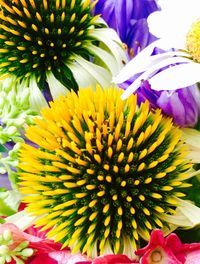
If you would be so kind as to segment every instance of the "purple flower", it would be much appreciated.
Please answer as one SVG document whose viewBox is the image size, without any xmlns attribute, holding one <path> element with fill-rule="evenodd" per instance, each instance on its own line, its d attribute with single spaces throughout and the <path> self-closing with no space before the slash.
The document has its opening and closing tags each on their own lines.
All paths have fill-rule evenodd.
<svg viewBox="0 0 200 264">
<path fill-rule="evenodd" d="M 174 122 L 178 125 L 182 127 L 193 127 L 197 124 L 200 113 L 200 93 L 199 89 L 197 85 L 193 85 L 182 89 L 172 90 L 167 90 L 167 83 L 163 83 L 163 90 L 161 87 L 160 91 L 155 90 L 151 89 L 149 82 L 141 77 L 143 73 L 133 75 L 130 79 L 119 85 L 121 88 L 126 89 L 133 84 L 137 78 L 141 81 L 140 87 L 136 91 L 138 98 L 138 104 L 145 101 L 146 99 L 150 101 L 151 107 L 156 108 L 161 108 L 164 114 L 172 117 Z M 164 54 L 165 53 L 162 49 L 155 48 L 152 55 Z M 165 67 L 159 70 L 160 72 L 168 67 Z M 158 72 L 159 71 L 152 73 L 152 76 Z"/>
<path fill-rule="evenodd" d="M 122 41 L 127 45 L 129 49 L 130 55 L 136 55 L 139 51 L 147 46 L 157 38 L 150 34 L 146 19 L 150 13 L 154 12 L 154 11 L 158 10 L 158 6 L 154 0 L 131 0 L 133 1 L 127 0 L 99 0 L 95 8 L 95 14 L 101 14 L 102 18 L 107 22 L 108 26 L 116 30 Z"/>
</svg>

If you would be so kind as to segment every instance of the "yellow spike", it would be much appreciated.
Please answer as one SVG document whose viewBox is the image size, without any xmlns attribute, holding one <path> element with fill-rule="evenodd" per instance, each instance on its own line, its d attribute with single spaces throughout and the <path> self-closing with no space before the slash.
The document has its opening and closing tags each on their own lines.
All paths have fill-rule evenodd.
<svg viewBox="0 0 200 264">
<path fill-rule="evenodd" d="M 151 230 L 152 230 L 152 226 L 150 222 L 146 220 L 144 223 L 147 228 Z"/>
<path fill-rule="evenodd" d="M 98 197 L 101 197 L 105 195 L 105 191 L 99 191 L 97 194 Z"/>
<path fill-rule="evenodd" d="M 147 154 L 147 149 L 145 149 L 141 151 L 138 158 L 140 160 L 144 158 Z"/>
<path fill-rule="evenodd" d="M 10 33 L 14 34 L 12 35 L 20 36 L 20 32 L 19 32 L 15 30 L 10 29 Z M 25 50 L 25 49 L 24 48 L 24 50 Z"/>
<path fill-rule="evenodd" d="M 127 195 L 126 199 L 128 202 L 132 202 L 132 197 L 128 196 Z"/>
<path fill-rule="evenodd" d="M 158 147 L 157 142 L 154 142 L 150 147 L 148 150 L 148 154 L 152 153 L 157 147 L 157 145 Z"/>
<path fill-rule="evenodd" d="M 31 37 L 25 34 L 24 36 L 24 40 L 25 39 L 28 41 L 32 41 Z"/>
<path fill-rule="evenodd" d="M 118 157 L 117 162 L 120 163 L 123 161 L 124 157 L 124 153 L 122 152 L 121 152 Z"/>
<path fill-rule="evenodd" d="M 77 220 L 74 224 L 74 226 L 78 226 L 83 224 L 83 222 L 88 218 L 86 217 L 81 217 L 81 218 Z"/>
<path fill-rule="evenodd" d="M 112 198 L 112 200 L 116 201 L 118 198 L 118 196 L 117 195 L 113 195 Z"/>
<path fill-rule="evenodd" d="M 118 215 L 122 216 L 123 214 L 122 206 L 121 208 L 120 206 L 117 210 Z"/>
<path fill-rule="evenodd" d="M 23 64 L 28 62 L 28 59 L 23 59 L 19 61 L 21 62 L 19 63 L 22 63 Z"/>
<path fill-rule="evenodd" d="M 152 168 L 156 167 L 158 165 L 158 161 L 155 161 L 151 162 L 148 166 L 149 169 Z"/>
<path fill-rule="evenodd" d="M 111 183 L 112 181 L 112 177 L 108 175 L 105 177 L 105 178 L 108 183 Z"/>
<path fill-rule="evenodd" d="M 63 11 L 61 15 L 61 21 L 64 22 L 65 18 L 65 12 Z"/>
<path fill-rule="evenodd" d="M 16 12 L 6 4 L 5 1 L 1 0 L 0 1 L 0 5 L 4 7 L 9 13 L 13 14 Z"/>
<path fill-rule="evenodd" d="M 164 186 L 160 188 L 160 190 L 165 191 L 169 191 L 173 190 L 173 187 L 171 186 Z"/>
<path fill-rule="evenodd" d="M 23 13 L 15 6 L 12 6 L 12 8 L 15 12 L 17 14 L 22 17 L 23 17 Z"/>
<path fill-rule="evenodd" d="M 162 228 L 163 226 L 162 222 L 157 218 L 154 218 L 154 222 L 160 227 Z"/>
<path fill-rule="evenodd" d="M 56 211 L 62 209 L 64 209 L 72 205 L 76 204 L 77 200 L 69 200 L 69 201 L 62 203 L 54 207 L 53 210 Z"/>
<path fill-rule="evenodd" d="M 107 213 L 110 207 L 110 205 L 108 204 L 106 204 L 103 209 L 103 212 L 104 214 Z"/>
<path fill-rule="evenodd" d="M 35 15 L 37 19 L 39 22 L 42 22 L 42 17 L 41 16 L 37 11 Z"/>
<path fill-rule="evenodd" d="M 90 0 L 85 0 L 82 5 L 82 9 L 84 10 L 86 8 L 90 5 Z"/>
<path fill-rule="evenodd" d="M 137 224 L 134 218 L 131 222 L 133 228 L 136 229 L 137 229 Z"/>
<path fill-rule="evenodd" d="M 94 158 L 100 165 L 102 161 L 100 155 L 98 154 L 94 154 Z"/>
<path fill-rule="evenodd" d="M 89 185 L 86 185 L 86 189 L 88 190 L 92 190 L 96 189 L 96 186 L 91 184 L 87 184 Z"/>
<path fill-rule="evenodd" d="M 72 10 L 74 8 L 76 0 L 71 0 L 70 10 L 71 9 Z M 62 5 L 64 9 L 65 5 L 64 6 Z"/>
<path fill-rule="evenodd" d="M 134 156 L 133 152 L 130 152 L 127 160 L 127 163 L 131 163 L 133 160 Z"/>
<path fill-rule="evenodd" d="M 24 12 L 29 19 L 31 19 L 31 15 L 27 8 L 23 7 L 25 8 L 23 8 Z"/>
<path fill-rule="evenodd" d="M 47 0 L 43 0 L 43 5 L 45 10 L 49 9 L 48 8 L 48 4 Z"/>
<path fill-rule="evenodd" d="M 56 10 L 59 10 L 60 6 L 60 0 L 56 0 L 56 5 L 55 3 L 56 7 Z"/>
<path fill-rule="evenodd" d="M 177 206 L 177 200 L 172 197 L 168 197 L 166 200 L 169 204 Z"/>
<path fill-rule="evenodd" d="M 56 242 L 60 241 L 65 237 L 67 236 L 67 230 L 65 229 L 59 232 L 59 233 L 55 235 L 54 241 Z"/>
<path fill-rule="evenodd" d="M 61 3 L 63 10 L 66 6 L 66 0 L 60 0 L 63 2 Z M 72 0 L 71 3 L 74 1 L 75 0 Z"/>
<path fill-rule="evenodd" d="M 86 14 L 81 18 L 80 23 L 82 23 L 87 19 L 88 15 L 89 14 Z"/>
<path fill-rule="evenodd" d="M 161 172 L 157 174 L 156 174 L 155 178 L 158 179 L 165 177 L 167 175 L 166 172 Z"/>
<path fill-rule="evenodd" d="M 140 144 L 143 142 L 144 136 L 144 132 L 141 132 L 136 142 L 136 145 L 137 147 L 141 145 Z"/>
<path fill-rule="evenodd" d="M 118 166 L 114 165 L 113 168 L 113 170 L 116 174 L 117 172 L 118 174 L 119 170 Z"/>
<path fill-rule="evenodd" d="M 73 22 L 74 21 L 76 17 L 76 13 L 73 13 L 70 19 L 70 22 Z"/>
<path fill-rule="evenodd" d="M 49 35 L 49 29 L 47 28 L 44 29 L 45 34 Z"/>
<path fill-rule="evenodd" d="M 98 213 L 99 212 L 94 212 L 90 215 L 89 219 L 91 222 L 97 217 Z"/>
<path fill-rule="evenodd" d="M 146 165 L 143 161 L 139 166 L 138 165 L 137 171 L 141 171 L 145 169 Z"/>
<path fill-rule="evenodd" d="M 152 178 L 150 177 L 146 179 L 145 179 L 144 183 L 147 184 L 151 183 L 152 182 Z"/>
<path fill-rule="evenodd" d="M 104 226 L 108 226 L 111 220 L 111 216 L 109 216 L 111 215 L 107 216 L 104 222 Z"/>
<path fill-rule="evenodd" d="M 74 26 L 70 28 L 69 34 L 71 34 L 75 31 L 75 27 Z"/>
<path fill-rule="evenodd" d="M 157 212 L 162 213 L 166 212 L 164 210 L 164 209 L 159 206 L 155 206 L 154 208 Z"/>
<path fill-rule="evenodd" d="M 126 185 L 126 181 L 122 181 L 121 183 L 121 187 L 125 187 Z"/>
<path fill-rule="evenodd" d="M 111 167 L 107 164 L 105 164 L 104 163 L 103 168 L 108 171 L 110 168 Z"/>
<path fill-rule="evenodd" d="M 88 208 L 88 206 L 84 206 L 80 208 L 77 212 L 78 215 L 79 213 L 79 215 L 84 213 Z"/>
<path fill-rule="evenodd" d="M 116 146 L 116 150 L 117 152 L 120 151 L 123 144 L 121 139 L 119 139 Z"/>
<path fill-rule="evenodd" d="M 97 178 L 99 181 L 103 181 L 104 180 L 104 176 L 102 175 L 98 175 Z"/>
<path fill-rule="evenodd" d="M 143 195 L 139 195 L 138 197 L 141 201 L 145 201 L 145 196 Z"/>
<path fill-rule="evenodd" d="M 61 215 L 64 216 L 69 216 L 73 214 L 76 210 L 77 209 L 68 209 L 70 210 L 65 210 L 63 214 Z"/>
<path fill-rule="evenodd" d="M 92 223 L 94 224 L 91 224 L 87 231 L 87 234 L 91 234 L 95 229 L 96 227 L 96 223 Z"/>
<path fill-rule="evenodd" d="M 139 180 L 135 180 L 134 182 L 134 186 L 135 184 L 136 186 L 140 184 L 140 181 Z"/>
<path fill-rule="evenodd" d="M 34 31 L 38 32 L 38 27 L 34 24 L 31 25 L 31 26 Z M 38 43 L 40 46 L 39 42 L 38 40 Z"/>
<path fill-rule="evenodd" d="M 150 216 L 151 213 L 150 212 L 147 208 L 144 208 L 143 211 L 145 215 Z"/>
<path fill-rule="evenodd" d="M 113 151 L 111 147 L 109 147 L 107 153 L 108 158 L 111 158 L 113 154 Z"/>
<path fill-rule="evenodd" d="M 151 196 L 152 197 L 156 199 L 161 199 L 162 197 L 162 195 L 158 193 L 152 193 Z"/>
<path fill-rule="evenodd" d="M 130 171 L 130 167 L 127 163 L 124 168 L 124 172 L 127 173 Z"/>
<path fill-rule="evenodd" d="M 129 141 L 127 145 L 127 151 L 128 151 L 133 147 L 134 141 L 132 137 L 129 139 Z"/>
<path fill-rule="evenodd" d="M 33 9 L 36 9 L 35 1 L 33 0 L 29 0 L 30 3 Z"/>
<path fill-rule="evenodd" d="M 165 170 L 166 173 L 169 173 L 175 170 L 176 168 L 176 166 L 171 166 L 166 169 Z M 183 169 L 183 168 L 182 167 L 182 169 Z"/>
<path fill-rule="evenodd" d="M 95 206 L 97 202 L 97 200 L 94 200 L 89 203 L 89 207 L 91 208 Z"/>
</svg>

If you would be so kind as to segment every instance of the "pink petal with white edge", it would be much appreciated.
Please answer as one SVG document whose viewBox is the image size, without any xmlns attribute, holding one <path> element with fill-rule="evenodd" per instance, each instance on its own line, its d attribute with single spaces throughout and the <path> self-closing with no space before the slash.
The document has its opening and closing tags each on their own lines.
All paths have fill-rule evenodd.
<svg viewBox="0 0 200 264">
<path fill-rule="evenodd" d="M 186 262 L 183 264 L 199 264 L 200 262 L 200 250 L 192 252 L 187 255 Z"/>
</svg>

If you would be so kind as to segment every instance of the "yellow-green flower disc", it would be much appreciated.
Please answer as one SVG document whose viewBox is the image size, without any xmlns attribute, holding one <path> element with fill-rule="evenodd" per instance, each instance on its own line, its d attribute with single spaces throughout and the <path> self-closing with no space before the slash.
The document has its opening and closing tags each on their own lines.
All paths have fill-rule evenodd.
<svg viewBox="0 0 200 264">
<path fill-rule="evenodd" d="M 27 203 L 27 210 L 40 218 L 37 222 L 37 226 L 43 226 L 43 230 L 53 228 L 48 233 L 48 237 L 61 242 L 66 246 L 70 246 L 74 252 L 79 251 L 91 255 L 95 252 L 101 254 L 108 252 L 121 253 L 136 248 L 141 238 L 148 239 L 152 229 L 162 227 L 167 224 L 163 218 L 163 214 L 173 214 L 176 207 L 175 197 L 185 196 L 180 190 L 188 185 L 182 181 L 186 178 L 186 172 L 191 166 L 185 158 L 185 146 L 180 139 L 181 131 L 172 124 L 171 118 L 162 117 L 161 110 L 150 111 L 148 101 L 137 107 L 136 103 L 136 95 L 131 95 L 126 101 L 121 99 L 122 90 L 113 87 L 103 90 L 97 86 L 96 92 L 89 88 L 80 90 L 77 94 L 73 92 L 51 103 L 50 107 L 42 110 L 42 118 L 35 119 L 35 125 L 29 126 L 26 131 L 26 137 L 36 145 L 23 144 L 20 156 L 19 177 L 22 193 L 26 195 L 23 201 Z"/>
<path fill-rule="evenodd" d="M 187 49 L 192 56 L 194 60 L 200 63 L 200 19 L 193 23 L 193 24 L 190 30 L 187 35 L 186 40 L 186 45 Z"/>
</svg>

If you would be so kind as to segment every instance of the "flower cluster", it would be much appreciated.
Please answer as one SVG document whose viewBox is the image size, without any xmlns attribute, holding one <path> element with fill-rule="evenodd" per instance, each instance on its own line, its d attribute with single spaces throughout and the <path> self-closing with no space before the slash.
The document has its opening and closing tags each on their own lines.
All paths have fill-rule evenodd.
<svg viewBox="0 0 200 264">
<path fill-rule="evenodd" d="M 200 256 L 200 123 L 200 90 L 199 82 L 200 44 L 199 0 L 131 0 L 0 0 L 0 264 L 23 264 L 129 264 L 198 264 Z"/>
</svg>

